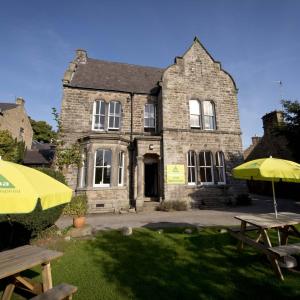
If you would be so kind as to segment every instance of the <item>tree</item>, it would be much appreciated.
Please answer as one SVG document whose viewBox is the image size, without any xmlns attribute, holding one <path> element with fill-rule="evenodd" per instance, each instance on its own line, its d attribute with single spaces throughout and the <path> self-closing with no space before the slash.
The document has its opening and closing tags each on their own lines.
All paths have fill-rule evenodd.
<svg viewBox="0 0 300 300">
<path fill-rule="evenodd" d="M 18 163 L 22 161 L 24 156 L 25 150 L 25 143 L 22 141 L 18 142 L 17 140 L 13 138 L 8 130 L 0 130 L 0 156 L 5 160 L 14 162 Z"/>
<path fill-rule="evenodd" d="M 41 142 L 49 143 L 53 141 L 52 140 L 56 138 L 57 133 L 53 130 L 51 125 L 44 121 L 36 121 L 30 118 L 29 117 L 33 132 L 33 139 L 38 141 Z"/>
<path fill-rule="evenodd" d="M 300 138 L 300 105 L 299 101 L 295 100 L 296 101 L 286 100 L 282 100 L 282 103 L 284 111 L 284 124 L 279 128 L 279 132 L 280 134 L 285 136 L 288 142 L 288 146 L 292 152 L 293 154 L 294 159 L 298 162 L 300 162 L 300 142 L 299 144 Z"/>
</svg>

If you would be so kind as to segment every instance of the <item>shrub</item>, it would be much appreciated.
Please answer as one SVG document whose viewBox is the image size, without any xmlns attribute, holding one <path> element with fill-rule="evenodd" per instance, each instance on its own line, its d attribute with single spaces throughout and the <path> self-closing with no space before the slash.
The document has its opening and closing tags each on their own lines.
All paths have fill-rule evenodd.
<svg viewBox="0 0 300 300">
<path fill-rule="evenodd" d="M 44 168 L 40 167 L 35 169 L 37 170 L 44 173 L 53 178 L 66 185 L 67 185 L 67 183 L 65 177 L 62 173 L 62 172 L 49 168 Z"/>
<path fill-rule="evenodd" d="M 42 210 L 40 202 L 38 201 L 37 205 L 33 211 L 29 213 L 23 214 L 0 215 L 0 227 L 1 235 L 0 237 L 1 243 L 0 247 L 5 248 L 19 246 L 28 243 L 30 239 L 36 236 L 45 229 L 53 225 L 58 219 L 61 215 L 65 204 L 50 208 L 46 210 Z M 65 184 L 66 182 L 64 177 L 62 173 L 48 168 L 38 168 L 38 170 L 44 173 Z"/>
<path fill-rule="evenodd" d="M 250 205 L 252 204 L 252 200 L 250 196 L 248 195 L 250 194 L 240 194 L 236 196 L 235 203 L 237 205 L 242 205 L 240 206 L 246 205 Z"/>
<path fill-rule="evenodd" d="M 87 196 L 84 194 L 80 194 L 82 195 L 77 195 L 72 198 L 71 202 L 66 205 L 63 211 L 64 216 L 65 215 L 74 216 L 78 216 L 78 217 L 86 215 L 88 208 L 87 200 Z"/>
<path fill-rule="evenodd" d="M 163 211 L 169 211 L 173 210 L 180 211 L 184 211 L 188 209 L 187 203 L 184 201 L 177 200 L 175 201 L 165 201 L 161 202 L 159 206 L 158 205 L 158 210 Z"/>
</svg>

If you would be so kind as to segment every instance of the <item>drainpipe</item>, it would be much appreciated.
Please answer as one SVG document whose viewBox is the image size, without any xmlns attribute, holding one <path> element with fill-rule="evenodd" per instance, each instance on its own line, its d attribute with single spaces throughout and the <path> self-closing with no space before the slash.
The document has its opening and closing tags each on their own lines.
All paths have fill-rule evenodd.
<svg viewBox="0 0 300 300">
<path fill-rule="evenodd" d="M 129 183 L 129 190 L 130 206 L 135 208 L 134 193 L 134 150 L 133 129 L 133 101 L 134 93 L 132 92 L 130 92 L 130 138 L 129 150 L 130 160 L 130 165 L 129 178 L 130 176 Z"/>
</svg>

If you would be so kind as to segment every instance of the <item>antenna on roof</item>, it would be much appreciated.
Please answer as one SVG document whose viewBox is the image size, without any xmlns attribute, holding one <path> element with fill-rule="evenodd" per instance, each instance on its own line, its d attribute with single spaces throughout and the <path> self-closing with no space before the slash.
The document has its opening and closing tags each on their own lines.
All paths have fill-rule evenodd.
<svg viewBox="0 0 300 300">
<path fill-rule="evenodd" d="M 279 84 L 280 99 L 281 102 L 283 99 L 283 83 L 280 79 L 280 81 L 275 81 L 275 83 Z"/>
</svg>

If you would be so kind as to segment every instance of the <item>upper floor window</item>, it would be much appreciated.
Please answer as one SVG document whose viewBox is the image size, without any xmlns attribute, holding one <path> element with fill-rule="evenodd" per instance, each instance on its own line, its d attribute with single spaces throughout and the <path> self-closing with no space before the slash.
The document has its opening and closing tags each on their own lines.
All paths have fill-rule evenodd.
<svg viewBox="0 0 300 300">
<path fill-rule="evenodd" d="M 94 171 L 94 186 L 110 186 L 111 180 L 111 170 L 112 154 L 111 150 L 102 149 L 98 149 L 95 154 Z"/>
<path fill-rule="evenodd" d="M 213 164 L 212 153 L 209 151 L 201 151 L 199 154 L 199 166 L 200 180 L 202 184 L 213 184 L 214 180 L 213 175 Z"/>
<path fill-rule="evenodd" d="M 144 128 L 147 129 L 154 130 L 156 126 L 156 108 L 154 104 L 148 103 L 149 104 L 145 104 L 144 111 Z"/>
<path fill-rule="evenodd" d="M 191 128 L 201 128 L 205 130 L 212 130 L 216 129 L 215 120 L 215 111 L 213 102 L 209 101 L 207 101 L 189 100 L 190 112 L 190 124 Z"/>
<path fill-rule="evenodd" d="M 118 170 L 118 184 L 119 186 L 123 186 L 124 184 L 124 152 L 119 152 L 119 158 L 118 165 L 119 163 Z"/>
<path fill-rule="evenodd" d="M 93 113 L 93 126 L 92 126 L 94 130 L 104 130 L 105 126 L 105 117 L 106 113 L 105 102 L 102 100 L 98 100 L 94 102 Z"/>
<path fill-rule="evenodd" d="M 203 129 L 207 130 L 211 130 L 215 129 L 215 117 L 214 106 L 212 102 L 210 101 L 202 101 L 203 111 Z"/>
<path fill-rule="evenodd" d="M 189 150 L 187 159 L 188 173 L 188 184 L 194 185 L 195 183 L 196 185 L 196 155 L 194 151 L 190 151 Z"/>
<path fill-rule="evenodd" d="M 197 100 L 191 100 L 189 101 L 190 111 L 190 126 L 196 128 L 201 128 L 201 113 L 200 102 Z"/>
<path fill-rule="evenodd" d="M 112 129 L 115 130 L 120 128 L 121 112 L 121 106 L 120 102 L 116 101 L 111 101 L 109 104 L 109 112 L 108 116 L 109 118 L 108 125 L 108 129 Z"/>
<path fill-rule="evenodd" d="M 225 184 L 226 181 L 225 176 L 225 164 L 224 155 L 222 151 L 218 151 L 217 153 L 216 151 L 216 164 L 217 182 L 220 184 Z"/>
</svg>

